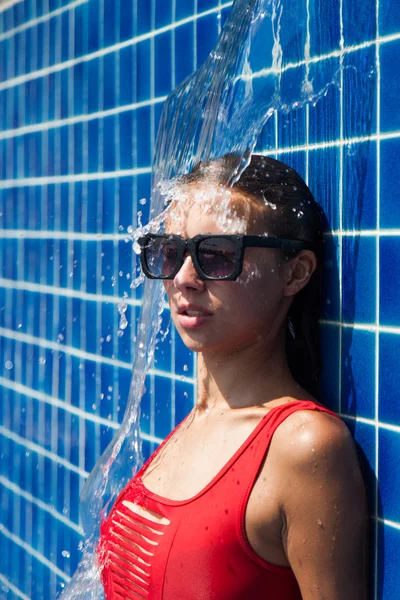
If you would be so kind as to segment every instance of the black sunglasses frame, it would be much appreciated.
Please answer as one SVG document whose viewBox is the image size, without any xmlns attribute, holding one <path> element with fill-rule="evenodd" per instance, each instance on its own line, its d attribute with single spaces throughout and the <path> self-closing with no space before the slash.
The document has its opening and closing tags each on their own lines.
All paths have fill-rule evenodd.
<svg viewBox="0 0 400 600">
<path fill-rule="evenodd" d="M 192 238 L 185 239 L 175 234 L 147 234 L 137 240 L 141 248 L 140 258 L 143 271 L 146 276 L 151 279 L 158 279 L 169 280 L 174 279 L 176 275 L 182 267 L 186 253 L 191 256 L 195 269 L 199 277 L 203 280 L 233 281 L 237 279 L 241 273 L 243 268 L 243 261 L 245 248 L 250 247 L 278 248 L 292 250 L 313 249 L 312 243 L 301 240 L 286 239 L 278 238 L 271 238 L 263 236 L 211 234 L 199 234 Z M 233 272 L 229 275 L 225 277 L 218 277 L 208 276 L 203 270 L 198 259 L 198 249 L 201 242 L 205 240 L 214 238 L 225 239 L 233 243 L 235 251 L 235 264 Z M 146 245 L 149 241 L 156 239 L 166 239 L 175 243 L 177 250 L 176 266 L 169 276 L 156 276 L 152 274 L 148 267 L 145 249 Z"/>
</svg>

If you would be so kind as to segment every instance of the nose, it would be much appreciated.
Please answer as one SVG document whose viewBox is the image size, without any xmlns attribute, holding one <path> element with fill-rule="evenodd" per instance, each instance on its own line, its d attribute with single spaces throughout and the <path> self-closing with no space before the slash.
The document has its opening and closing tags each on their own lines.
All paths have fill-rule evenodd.
<svg viewBox="0 0 400 600">
<path fill-rule="evenodd" d="M 203 291 L 205 288 L 205 281 L 200 279 L 198 274 L 193 264 L 192 257 L 187 253 L 180 269 L 176 275 L 174 279 L 174 283 L 175 287 L 181 291 L 188 289 L 193 289 L 199 291 Z"/>
</svg>

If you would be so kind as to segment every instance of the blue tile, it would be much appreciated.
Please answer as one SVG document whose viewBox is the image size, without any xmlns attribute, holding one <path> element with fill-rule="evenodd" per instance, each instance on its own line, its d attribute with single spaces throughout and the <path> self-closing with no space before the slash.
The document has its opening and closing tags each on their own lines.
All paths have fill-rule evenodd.
<svg viewBox="0 0 400 600">
<path fill-rule="evenodd" d="M 103 181 L 103 195 L 102 218 L 102 231 L 105 233 L 116 233 L 114 223 L 114 218 L 116 198 L 116 189 L 115 180 L 110 178 Z M 117 275 L 117 273 L 113 273 L 113 275 Z M 115 245 L 113 241 L 113 248 Z"/>
<path fill-rule="evenodd" d="M 376 37 L 376 4 L 375 0 L 365 0 L 362 2 L 355 2 L 351 0 L 343 0 L 343 33 L 345 46 L 356 45 L 366 41 L 374 40 Z"/>
<path fill-rule="evenodd" d="M 89 2 L 88 5 L 88 52 L 91 53 L 97 51 L 99 48 L 99 42 L 100 44 L 99 35 L 100 30 L 99 25 L 99 7 L 97 2 Z"/>
<path fill-rule="evenodd" d="M 197 24 L 197 67 L 201 65 L 208 57 L 218 37 L 218 21 L 216 13 L 208 16 L 198 19 Z"/>
<path fill-rule="evenodd" d="M 60 15 L 61 23 L 61 38 L 60 42 L 61 50 L 61 59 L 64 63 L 66 61 L 70 58 L 69 35 L 69 30 L 70 16 L 69 11 L 66 11 Z"/>
<path fill-rule="evenodd" d="M 343 413 L 364 418 L 374 419 L 375 415 L 375 333 L 349 328 L 344 328 L 342 334 L 342 359 L 341 363 L 342 375 L 342 397 L 341 408 Z"/>
<path fill-rule="evenodd" d="M 86 104 L 87 100 L 84 96 L 84 66 L 82 63 L 75 65 L 73 72 L 73 79 L 74 101 L 74 115 L 80 115 L 84 112 L 83 107 L 84 103 Z"/>
<path fill-rule="evenodd" d="M 339 396 L 338 392 L 339 388 L 338 384 L 339 378 L 339 353 L 340 331 L 339 326 L 323 324 L 321 327 L 321 332 L 320 336 L 321 342 L 321 354 L 323 366 L 321 376 L 321 386 L 322 394 L 320 400 L 322 404 L 337 412 L 339 411 Z"/>
<path fill-rule="evenodd" d="M 376 179 L 377 167 L 376 144 L 372 142 L 368 143 L 355 144 L 349 149 L 345 150 L 343 157 L 343 211 L 342 220 L 344 229 L 352 231 L 367 230 L 374 230 L 377 225 L 377 200 Z M 381 224 L 384 217 L 384 210 L 380 214 L 381 220 Z"/>
<path fill-rule="evenodd" d="M 116 43 L 116 29 L 115 25 L 116 17 L 115 13 L 116 11 L 116 4 L 114 0 L 104 0 L 104 47 L 110 46 Z"/>
<path fill-rule="evenodd" d="M 134 17 L 133 13 L 134 9 L 134 3 L 129 1 L 120 3 L 119 26 L 119 37 L 120 41 L 124 41 L 131 38 L 133 35 Z"/>
<path fill-rule="evenodd" d="M 322 68 L 320 63 L 310 64 L 310 76 L 315 94 L 319 94 L 323 92 L 316 103 L 310 105 L 309 112 L 309 139 L 310 143 L 316 143 L 327 141 L 337 140 L 340 135 L 340 92 L 337 85 L 331 85 L 331 82 L 336 80 L 339 69 L 339 59 L 332 59 L 324 61 Z M 297 87 L 301 91 L 301 84 Z"/>
<path fill-rule="evenodd" d="M 51 19 L 45 24 L 45 29 L 47 33 L 49 41 L 49 54 L 47 58 L 46 62 L 49 66 L 53 65 L 57 62 L 56 55 L 56 50 L 58 46 L 58 42 L 61 28 L 61 17 L 60 16 Z"/>
<path fill-rule="evenodd" d="M 111 116 L 104 118 L 103 123 L 104 146 L 103 147 L 103 167 L 104 171 L 115 171 L 115 159 L 116 155 L 115 140 L 115 116 Z"/>
<path fill-rule="evenodd" d="M 400 436 L 398 432 L 387 430 L 380 428 L 379 433 L 379 517 L 400 523 L 400 506 L 398 500 L 400 496 L 400 472 L 398 467 L 398 463 L 400 454 Z"/>
<path fill-rule="evenodd" d="M 88 122 L 88 168 L 89 172 L 98 172 L 99 162 L 98 152 L 99 146 L 99 123 L 97 119 L 93 119 Z"/>
<path fill-rule="evenodd" d="M 180 423 L 189 413 L 192 409 L 194 405 L 195 400 L 193 396 L 193 386 L 184 382 L 177 381 L 175 385 L 176 389 L 175 400 L 176 398 L 175 415 L 175 424 Z"/>
<path fill-rule="evenodd" d="M 379 350 L 379 419 L 383 422 L 397 425 L 399 422 L 399 408 L 396 401 L 397 387 L 400 381 L 400 376 L 398 366 L 398 358 L 400 350 L 400 336 L 382 332 L 379 336 L 379 341 L 380 345 Z"/>
<path fill-rule="evenodd" d="M 69 69 L 63 69 L 60 74 L 60 90 L 61 96 L 60 101 L 60 105 L 59 109 L 61 118 L 65 118 L 69 116 L 68 114 L 69 106 Z"/>
<path fill-rule="evenodd" d="M 97 59 L 93 59 L 88 62 L 88 83 L 87 81 L 88 89 L 88 113 L 97 112 L 99 109 L 99 75 L 98 68 L 99 64 Z"/>
<path fill-rule="evenodd" d="M 400 258 L 400 246 L 397 237 L 380 237 L 380 323 L 383 325 L 395 326 L 400 324 L 400 300 L 398 292 L 400 281 L 400 272 L 398 269 L 389 267 L 392 265 L 397 265 Z"/>
<path fill-rule="evenodd" d="M 151 148 L 152 146 L 150 120 L 150 107 L 139 108 L 136 112 L 137 126 L 137 139 L 141 140 L 140 146 L 138 147 L 137 158 L 137 167 L 149 167 L 151 164 Z"/>
<path fill-rule="evenodd" d="M 134 136 L 134 119 L 136 122 L 135 112 L 127 111 L 120 114 L 118 118 L 119 120 L 119 142 L 118 146 L 120 165 L 120 169 L 129 169 L 133 168 Z"/>
<path fill-rule="evenodd" d="M 331 148 L 327 147 L 316 151 L 310 152 L 309 159 L 309 179 L 308 184 L 313 193 L 315 199 L 323 208 L 329 223 L 331 229 L 336 230 L 339 228 L 339 185 L 340 179 L 338 175 L 340 166 L 340 154 L 338 148 Z"/>
<path fill-rule="evenodd" d="M 389 0 L 380 0 L 379 5 L 379 32 L 381 36 L 388 35 L 396 33 L 400 30 L 400 5 Z"/>
<path fill-rule="evenodd" d="M 155 97 L 161 97 L 169 94 L 171 90 L 171 62 L 172 58 L 171 41 L 171 32 L 167 32 L 155 37 Z"/>
<path fill-rule="evenodd" d="M 343 83 L 343 113 L 344 117 L 343 122 L 343 134 L 346 139 L 356 137 L 365 138 L 376 130 L 376 91 L 377 81 L 375 47 L 369 47 L 350 53 L 344 57 Z"/>
<path fill-rule="evenodd" d="M 327 3 L 323 0 L 314 0 L 310 5 L 310 17 L 309 21 L 310 33 L 310 44 L 311 56 L 319 56 L 330 53 L 335 50 L 338 50 L 340 46 L 340 7 L 338 3 Z"/>
<path fill-rule="evenodd" d="M 381 145 L 380 178 L 380 224 L 382 228 L 393 228 L 398 229 L 400 226 L 400 210 L 399 203 L 393 201 L 394 183 L 393 174 L 397 172 L 400 167 L 400 141 L 395 139 L 393 140 L 382 140 Z"/>
<path fill-rule="evenodd" d="M 380 600 L 391 600 L 395 598 L 398 593 L 398 559 L 400 552 L 400 529 L 395 528 L 379 522 L 378 537 L 378 565 L 379 573 L 378 592 Z"/>
<path fill-rule="evenodd" d="M 141 102 L 150 98 L 150 71 L 149 67 L 151 54 L 150 51 L 150 41 L 146 40 L 137 44 L 136 55 L 136 69 L 135 67 L 136 76 L 137 101 Z"/>
<path fill-rule="evenodd" d="M 398 64 L 398 58 L 400 50 L 400 40 L 399 40 L 379 46 L 380 48 L 381 96 L 381 115 L 380 126 L 382 132 L 386 132 L 400 129 L 400 112 L 398 109 L 398 100 L 400 93 L 400 78 L 393 77 L 393 73 L 397 72 Z"/>
<path fill-rule="evenodd" d="M 104 72 L 105 76 L 104 80 L 104 84 L 103 107 L 105 111 L 114 107 L 116 102 L 115 91 L 115 55 L 111 53 L 104 56 Z"/>
<path fill-rule="evenodd" d="M 218 6 L 218 1 L 216 0 L 198 0 L 197 7 L 197 12 L 200 13 L 209 10 Z"/>
<path fill-rule="evenodd" d="M 84 22 L 85 16 L 85 12 L 87 8 L 83 3 L 82 5 L 76 6 L 74 10 L 74 54 L 75 58 L 82 56 L 84 52 L 83 43 L 84 45 L 84 26 L 87 24 Z"/>
<path fill-rule="evenodd" d="M 169 334 L 165 337 L 166 332 L 168 331 L 171 325 L 170 322 L 170 311 L 164 310 L 162 317 L 162 323 L 158 337 L 155 354 L 154 364 L 156 369 L 162 371 L 171 372 L 172 368 L 172 355 L 171 357 L 172 343 L 171 334 Z"/>
<path fill-rule="evenodd" d="M 166 26 L 167 25 L 171 24 L 172 20 L 172 7 L 171 2 L 163 0 L 155 0 L 155 30 Z"/>
<path fill-rule="evenodd" d="M 74 146 L 74 173 L 82 173 L 83 171 L 83 126 L 81 122 L 73 126 Z"/>
<path fill-rule="evenodd" d="M 176 21 L 181 20 L 193 15 L 195 12 L 195 0 L 179 0 L 176 4 Z"/>
<path fill-rule="evenodd" d="M 119 74 L 120 104 L 125 105 L 133 103 L 134 96 L 133 79 L 133 71 L 134 49 L 131 45 L 127 47 L 122 48 L 119 53 L 119 63 L 120 67 Z"/>
<path fill-rule="evenodd" d="M 171 379 L 160 377 L 155 377 L 154 386 L 155 408 L 154 422 L 155 426 L 155 436 L 162 439 L 166 437 L 171 430 L 170 416 L 171 414 Z"/>
<path fill-rule="evenodd" d="M 194 68 L 193 27 L 192 22 L 177 28 L 175 32 L 175 54 L 173 58 L 175 66 L 175 80 L 177 85 L 183 81 L 187 77 L 193 73 Z M 182 52 L 182 48 L 185 48 L 185 52 Z"/>
<path fill-rule="evenodd" d="M 365 237 L 347 236 L 343 238 L 342 247 L 343 295 L 343 320 L 347 323 L 375 323 L 376 319 L 376 242 L 375 237 Z"/>
</svg>

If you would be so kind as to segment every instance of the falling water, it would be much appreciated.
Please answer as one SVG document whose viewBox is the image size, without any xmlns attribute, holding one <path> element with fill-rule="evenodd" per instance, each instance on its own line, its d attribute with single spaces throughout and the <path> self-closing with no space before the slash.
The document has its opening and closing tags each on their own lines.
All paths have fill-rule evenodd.
<svg viewBox="0 0 400 600">
<path fill-rule="evenodd" d="M 310 79 L 310 56 L 309 33 L 303 19 L 295 18 L 299 11 L 305 13 L 307 0 L 236 0 L 215 46 L 203 66 L 171 93 L 166 101 L 159 128 L 155 150 L 149 223 L 132 234 L 134 250 L 138 250 L 136 240 L 143 231 L 159 231 L 165 218 L 165 205 L 171 190 L 170 182 L 191 169 L 196 163 L 232 153 L 240 157 L 239 166 L 227 175 L 226 185 L 230 186 L 238 179 L 248 163 L 260 132 L 267 121 L 277 111 L 288 114 L 309 103 L 314 104 L 334 86 L 339 86 L 342 61 L 334 73 L 322 69 L 314 79 Z M 98 461 L 83 489 L 81 496 L 81 513 L 85 536 L 82 560 L 72 580 L 61 595 L 63 599 L 98 600 L 104 597 L 97 567 L 95 551 L 99 535 L 99 520 L 106 516 L 117 495 L 132 477 L 142 460 L 139 432 L 139 407 L 144 388 L 146 374 L 152 362 L 164 304 L 163 288 L 159 281 L 145 280 L 143 298 L 129 398 L 123 422 L 117 434 Z M 119 305 L 121 331 L 126 327 L 126 303 L 124 298 Z M 143 283 L 140 277 L 134 285 Z"/>
</svg>

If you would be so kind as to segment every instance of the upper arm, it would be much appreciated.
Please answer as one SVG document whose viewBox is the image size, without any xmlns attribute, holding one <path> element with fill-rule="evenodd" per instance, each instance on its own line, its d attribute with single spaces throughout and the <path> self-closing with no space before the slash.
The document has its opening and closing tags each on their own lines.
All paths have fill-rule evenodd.
<svg viewBox="0 0 400 600">
<path fill-rule="evenodd" d="M 291 430 L 286 432 L 286 444 L 280 453 L 281 467 L 284 474 L 281 498 L 281 506 L 284 524 L 283 531 L 283 542 L 288 559 L 299 584 L 303 600 L 367 600 L 366 580 L 367 526 L 368 521 L 366 495 L 353 439 L 343 422 L 325 413 L 312 412 L 289 424 Z"/>
</svg>

